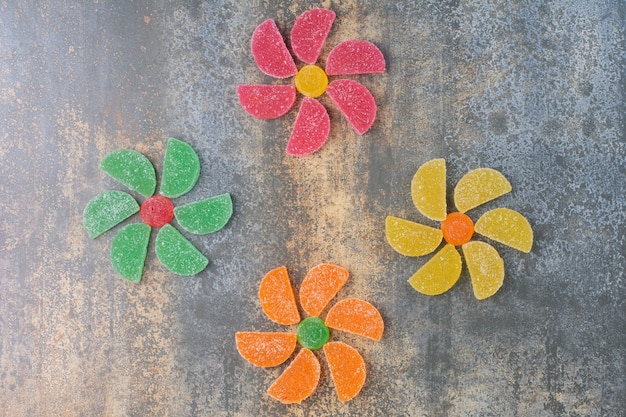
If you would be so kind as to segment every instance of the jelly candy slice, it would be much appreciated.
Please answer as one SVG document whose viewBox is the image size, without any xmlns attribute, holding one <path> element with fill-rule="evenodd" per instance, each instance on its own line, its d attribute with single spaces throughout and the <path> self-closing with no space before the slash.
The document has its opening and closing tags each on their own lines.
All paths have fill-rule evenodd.
<svg viewBox="0 0 626 417">
<path fill-rule="evenodd" d="M 495 248 L 485 242 L 477 241 L 471 241 L 462 246 L 463 252 L 471 279 L 474 294 L 477 299 L 481 300 L 489 297 L 495 294 L 503 284 L 504 274 L 504 263 Z"/>
<path fill-rule="evenodd" d="M 391 216 L 386 217 L 386 236 L 388 241 L 394 250 L 403 255 L 408 256 L 423 256 L 432 252 L 438 247 L 442 240 L 442 230 Z"/>
<path fill-rule="evenodd" d="M 533 239 L 533 231 L 527 219 L 519 213 L 513 210 L 506 208 L 498 208 L 487 212 L 480 217 L 475 226 L 475 231 L 480 234 L 501 243 L 527 253 L 532 249 Z"/>
<path fill-rule="evenodd" d="M 463 213 L 509 192 L 513 189 L 507 179 L 499 172 L 493 169 L 487 168 L 480 168 L 471 171 L 464 175 L 457 184 L 454 191 L 454 202 L 457 209 Z"/>
<path fill-rule="evenodd" d="M 297 336 L 292 333 L 283 333 L 277 332 L 273 333 L 259 332 L 238 332 L 236 335 L 236 345 L 238 350 L 242 357 L 255 366 L 264 367 L 272 367 L 280 365 L 289 358 L 295 349 L 297 340 Z"/>
<path fill-rule="evenodd" d="M 278 78 L 286 78 L 297 74 L 297 68 L 274 21 L 270 18 L 259 25 L 255 30 L 252 36 L 251 43 L 251 51 L 257 65 L 261 71 L 268 75 Z"/>
<path fill-rule="evenodd" d="M 175 217 L 182 228 L 191 233 L 202 235 L 215 232 L 222 229 L 232 216 L 233 210 L 232 200 L 230 194 L 226 193 L 221 195 L 183 205 L 175 208 L 174 211 Z"/>
<path fill-rule="evenodd" d="M 312 154 L 323 146 L 327 139 L 330 131 L 330 120 L 327 112 L 323 105 L 313 98 L 304 97 L 294 125 L 286 150 L 287 154 L 294 156 L 300 157 Z"/>
<path fill-rule="evenodd" d="M 314 64 L 317 60 L 321 51 L 327 36 L 331 28 L 335 18 L 335 12 L 325 9 L 317 8 L 305 12 L 296 18 L 290 36 L 292 49 L 295 55 L 302 61 L 308 64 Z"/>
<path fill-rule="evenodd" d="M 367 88 L 355 81 L 351 80 L 340 79 L 332 82 L 327 87 L 326 92 L 353 128 L 359 135 L 363 135 L 373 125 L 376 115 L 377 107 L 373 97 Z"/>
<path fill-rule="evenodd" d="M 315 356 L 309 349 L 302 348 L 293 361 L 267 391 L 270 396 L 285 404 L 300 403 L 314 392 L 319 381 L 320 373 L 320 365 L 318 360 Z"/>
<path fill-rule="evenodd" d="M 332 307 L 327 314 L 325 322 L 328 327 L 339 330 L 345 331 L 362 336 L 370 338 L 377 341 L 381 339 L 384 329 L 384 322 L 379 312 L 374 306 L 367 302 L 356 298 L 349 298 L 340 301 Z"/>
<path fill-rule="evenodd" d="M 142 154 L 133 150 L 127 149 L 110 152 L 100 163 L 100 169 L 116 180 L 130 189 L 139 193 L 145 197 L 149 197 L 153 195 L 156 188 L 156 174 L 152 163 Z"/>
<path fill-rule="evenodd" d="M 365 382 L 366 378 L 366 369 L 364 360 L 357 350 L 346 344 L 341 342 L 330 342 L 325 345 L 323 349 L 328 362 L 331 374 L 339 400 L 343 402 L 349 401 L 359 393 Z"/>
<path fill-rule="evenodd" d="M 412 180 L 411 187 L 412 198 L 415 205 L 420 212 L 425 216 L 430 219 L 438 221 L 444 221 L 447 215 L 446 198 L 446 167 L 444 159 L 434 159 L 423 164 L 416 172 Z"/>
<path fill-rule="evenodd" d="M 348 278 L 349 274 L 347 270 L 341 267 L 330 264 L 320 264 L 309 271 L 302 283 L 299 292 L 301 304 L 304 310 L 310 315 L 315 317 L 319 316 L 328 303 L 344 285 Z"/>
<path fill-rule="evenodd" d="M 175 198 L 185 194 L 193 188 L 199 178 L 200 170 L 200 161 L 195 151 L 186 143 L 171 137 L 168 141 L 164 160 L 163 171 L 163 176 L 160 191 L 161 194 L 170 198 Z"/>
<path fill-rule="evenodd" d="M 136 223 L 123 227 L 113 239 L 111 247 L 111 259 L 113 267 L 118 274 L 128 280 L 136 283 L 140 281 L 144 267 L 151 230 L 150 226 L 140 223 Z"/>
<path fill-rule="evenodd" d="M 279 324 L 288 325 L 296 324 L 300 322 L 300 317 L 295 298 L 286 267 L 282 266 L 267 273 L 261 282 L 259 289 L 259 296 L 261 305 L 263 310 L 269 319 Z"/>
<path fill-rule="evenodd" d="M 294 105 L 296 98 L 296 88 L 292 85 L 238 85 L 237 92 L 242 107 L 251 115 L 257 118 L 264 119 L 274 119 L 282 116 L 288 112 Z"/>
<path fill-rule="evenodd" d="M 449 290 L 456 282 L 459 278 L 461 273 L 462 263 L 460 255 L 456 248 L 452 244 L 447 244 L 438 252 L 411 277 L 408 281 L 411 286 L 417 291 L 426 295 L 439 295 Z"/>
<path fill-rule="evenodd" d="M 187 276 L 194 275 L 202 271 L 209 263 L 208 259 L 201 253 L 179 232 L 172 226 L 168 224 L 160 229 L 156 239 L 155 248 L 157 256 L 163 265 L 167 267 L 172 272 L 179 275 Z"/>
<path fill-rule="evenodd" d="M 139 211 L 139 205 L 132 196 L 127 193 L 119 191 L 107 191 L 93 198 L 87 205 L 84 210 L 83 217 L 84 226 L 90 238 L 95 238 L 123 221 Z"/>
<path fill-rule="evenodd" d="M 343 75 L 360 74 L 383 73 L 385 70 L 385 60 L 380 50 L 371 42 L 359 40 L 351 40 L 340 43 L 329 54 L 327 58 L 325 70 L 328 75 Z"/>
</svg>

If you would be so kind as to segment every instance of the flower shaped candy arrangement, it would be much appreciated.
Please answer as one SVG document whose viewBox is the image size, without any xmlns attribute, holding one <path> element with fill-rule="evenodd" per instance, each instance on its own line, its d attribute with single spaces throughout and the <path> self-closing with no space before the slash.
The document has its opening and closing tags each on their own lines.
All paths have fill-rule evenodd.
<svg viewBox="0 0 626 417">
<path fill-rule="evenodd" d="M 269 19 L 260 24 L 253 33 L 251 43 L 252 54 L 259 69 L 266 74 L 280 79 L 295 76 L 294 85 L 240 85 L 237 90 L 241 105 L 252 116 L 262 119 L 273 119 L 283 116 L 294 106 L 297 91 L 304 95 L 286 150 L 289 155 L 300 157 L 312 154 L 323 146 L 330 132 L 330 118 L 324 106 L 315 99 L 326 93 L 359 135 L 364 134 L 372 125 L 375 119 L 377 107 L 372 95 L 366 87 L 354 80 L 340 79 L 328 83 L 328 76 L 380 73 L 385 72 L 385 60 L 379 49 L 370 42 L 357 40 L 345 41 L 336 46 L 327 57 L 325 70 L 316 64 L 324 43 L 334 21 L 335 13 L 329 10 L 316 8 L 302 13 L 296 20 L 291 32 L 291 47 L 296 57 L 306 64 L 298 69 L 274 21 Z"/>
<path fill-rule="evenodd" d="M 126 149 L 113 152 L 107 155 L 99 165 L 102 170 L 125 186 L 146 198 L 140 206 L 130 194 L 120 191 L 107 191 L 93 198 L 87 205 L 83 213 L 84 226 L 90 238 L 96 238 L 139 211 L 143 223 L 133 223 L 119 230 L 111 245 L 111 258 L 114 269 L 123 277 L 133 282 L 139 282 L 142 275 L 152 228 L 160 228 L 156 238 L 156 254 L 162 264 L 175 274 L 184 275 L 196 275 L 208 265 L 208 259 L 200 252 L 178 231 L 170 223 L 174 217 L 182 228 L 190 233 L 202 235 L 218 231 L 223 228 L 233 214 L 232 201 L 229 193 L 180 206 L 175 208 L 170 199 L 182 196 L 191 190 L 199 178 L 200 162 L 196 153 L 189 145 L 175 138 L 170 138 L 167 143 L 160 194 L 154 195 L 157 183 L 154 167 L 145 156 L 133 150 Z"/>
<path fill-rule="evenodd" d="M 286 361 L 294 351 L 298 342 L 302 347 L 291 363 L 267 391 L 269 395 L 285 404 L 299 403 L 313 393 L 318 384 L 321 370 L 319 361 L 313 351 L 323 349 L 339 399 L 344 402 L 350 400 L 359 393 L 366 379 L 365 363 L 358 351 L 345 343 L 330 340 L 329 328 L 345 331 L 379 341 L 384 329 L 383 319 L 376 308 L 367 302 L 354 298 L 343 299 L 329 309 L 325 321 L 318 317 L 348 279 L 348 271 L 336 265 L 322 264 L 310 269 L 301 285 L 299 295 L 302 307 L 311 317 L 301 319 L 286 267 L 281 267 L 271 271 L 262 279 L 259 291 L 261 307 L 270 320 L 283 325 L 298 325 L 296 332 L 237 332 L 236 337 L 237 349 L 246 360 L 259 367 L 275 367 Z"/>
<path fill-rule="evenodd" d="M 413 201 L 419 211 L 429 219 L 442 222 L 439 229 L 390 216 L 386 220 L 386 236 L 391 246 L 398 252 L 407 256 L 424 256 L 436 250 L 443 239 L 447 242 L 442 249 L 416 272 L 409 280 L 410 285 L 419 292 L 428 295 L 439 295 L 449 290 L 460 277 L 462 266 L 461 256 L 455 247 L 461 246 L 471 279 L 475 297 L 482 300 L 496 293 L 503 283 L 504 275 L 503 261 L 494 247 L 482 241 L 470 241 L 474 232 L 527 253 L 532 249 L 533 234 L 530 224 L 522 215 L 512 209 L 500 208 L 491 210 L 482 215 L 475 225 L 466 212 L 511 191 L 511 187 L 507 179 L 497 171 L 486 167 L 471 171 L 461 178 L 454 191 L 454 202 L 458 212 L 447 213 L 446 200 L 446 167 L 444 159 L 436 159 L 425 163 L 416 171 L 411 187 Z"/>
</svg>

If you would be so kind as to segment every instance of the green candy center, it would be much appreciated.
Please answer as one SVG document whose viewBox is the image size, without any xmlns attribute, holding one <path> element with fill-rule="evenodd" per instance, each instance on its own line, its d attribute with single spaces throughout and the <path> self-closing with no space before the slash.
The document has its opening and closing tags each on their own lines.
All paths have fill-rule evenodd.
<svg viewBox="0 0 626 417">
<path fill-rule="evenodd" d="M 297 331 L 297 338 L 300 345 L 311 350 L 316 350 L 321 348 L 329 339 L 330 333 L 328 328 L 325 324 L 324 321 L 316 317 L 310 317 L 303 320 L 299 325 Z"/>
</svg>

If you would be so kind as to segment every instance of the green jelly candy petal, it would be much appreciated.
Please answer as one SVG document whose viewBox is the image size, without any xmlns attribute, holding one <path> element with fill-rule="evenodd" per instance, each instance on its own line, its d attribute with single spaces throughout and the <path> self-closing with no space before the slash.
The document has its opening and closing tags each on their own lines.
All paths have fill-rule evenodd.
<svg viewBox="0 0 626 417">
<path fill-rule="evenodd" d="M 119 191 L 107 191 L 93 198 L 87 205 L 84 210 L 83 217 L 84 226 L 90 238 L 95 238 L 123 221 L 139 211 L 139 205 L 132 196 L 127 193 Z"/>
<path fill-rule="evenodd" d="M 172 226 L 168 224 L 160 229 L 156 239 L 156 254 L 160 261 L 173 273 L 186 276 L 194 275 L 202 271 L 209 263 L 208 259 L 201 253 L 179 232 Z"/>
<path fill-rule="evenodd" d="M 142 223 L 136 223 L 124 227 L 120 230 L 112 241 L 111 250 L 111 259 L 113 266 L 117 273 L 129 281 L 137 283 L 141 280 L 149 242 L 151 227 Z"/>
<path fill-rule="evenodd" d="M 230 194 L 224 194 L 174 208 L 175 216 L 179 224 L 187 231 L 191 233 L 202 235 L 215 232 L 223 228 L 231 217 L 233 212 L 233 207 Z"/>
<path fill-rule="evenodd" d="M 167 145 L 163 169 L 163 174 L 160 192 L 163 195 L 170 198 L 176 198 L 190 191 L 196 183 L 199 177 L 200 171 L 200 162 L 198 156 L 191 146 L 175 138 L 169 138 Z"/>
<path fill-rule="evenodd" d="M 154 168 L 151 162 L 142 154 L 133 150 L 127 149 L 122 149 L 109 154 L 101 161 L 100 168 L 104 172 L 130 189 L 139 193 L 145 197 L 149 197 L 153 195 L 156 188 L 156 176 Z"/>
</svg>

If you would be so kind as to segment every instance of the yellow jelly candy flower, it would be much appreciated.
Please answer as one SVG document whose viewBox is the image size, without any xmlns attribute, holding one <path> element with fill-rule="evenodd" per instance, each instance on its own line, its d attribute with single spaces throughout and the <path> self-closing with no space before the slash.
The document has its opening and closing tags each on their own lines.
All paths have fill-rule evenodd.
<svg viewBox="0 0 626 417">
<path fill-rule="evenodd" d="M 530 252 L 533 242 L 533 231 L 525 217 L 511 209 L 499 208 L 486 212 L 475 224 L 466 212 L 511 191 L 511 185 L 501 173 L 489 168 L 481 168 L 470 171 L 458 183 L 454 191 L 454 201 L 458 211 L 448 213 L 446 203 L 446 167 L 444 159 L 435 159 L 425 163 L 417 171 L 411 183 L 412 199 L 418 210 L 429 219 L 441 222 L 439 229 L 391 216 L 386 218 L 386 236 L 389 243 L 396 251 L 406 256 L 423 256 L 434 252 L 445 239 L 445 245 L 408 280 L 409 284 L 418 292 L 428 295 L 439 295 L 449 290 L 460 277 L 462 266 L 461 254 L 455 247 L 461 247 L 469 272 L 475 297 L 480 300 L 494 295 L 502 285 L 504 276 L 504 264 L 496 249 L 488 243 L 470 240 L 476 233 L 524 252 Z"/>
</svg>

